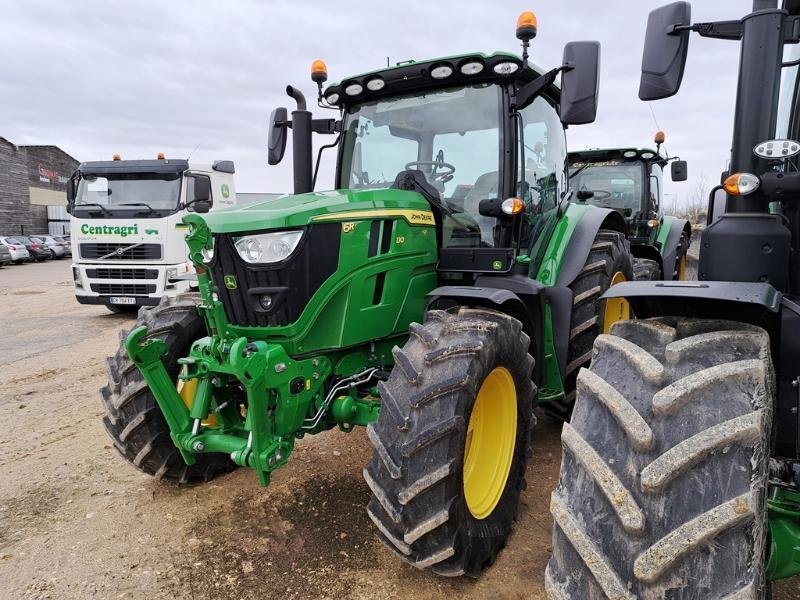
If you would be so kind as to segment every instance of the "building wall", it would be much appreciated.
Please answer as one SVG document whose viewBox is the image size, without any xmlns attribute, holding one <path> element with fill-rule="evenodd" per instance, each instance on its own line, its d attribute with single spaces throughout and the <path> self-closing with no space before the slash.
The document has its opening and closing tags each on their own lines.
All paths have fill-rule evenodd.
<svg viewBox="0 0 800 600">
<path fill-rule="evenodd" d="M 0 235 L 18 234 L 24 232 L 34 232 L 42 228 L 46 229 L 46 207 L 31 208 L 29 201 L 29 177 L 25 149 L 16 146 L 0 137 Z"/>
<path fill-rule="evenodd" d="M 16 146 L 0 136 L 0 235 L 27 233 L 41 233 L 48 232 L 47 206 L 62 206 L 66 204 L 65 185 L 69 177 L 78 166 L 79 162 L 55 146 Z"/>
</svg>

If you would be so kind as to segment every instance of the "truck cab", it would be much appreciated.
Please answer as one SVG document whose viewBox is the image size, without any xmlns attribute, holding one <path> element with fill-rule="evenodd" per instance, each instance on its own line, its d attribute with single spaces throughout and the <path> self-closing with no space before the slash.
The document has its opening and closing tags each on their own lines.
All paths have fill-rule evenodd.
<svg viewBox="0 0 800 600">
<path fill-rule="evenodd" d="M 185 159 L 165 159 L 161 154 L 157 160 L 120 160 L 116 154 L 113 161 L 83 162 L 69 180 L 67 193 L 73 246 L 73 274 L 76 298 L 80 304 L 103 304 L 113 312 L 133 312 L 141 306 L 157 305 L 163 297 L 175 296 L 188 290 L 196 272 L 188 258 L 184 239 L 187 229 L 181 219 L 188 213 L 205 213 L 236 206 L 233 161 L 216 161 L 212 164 L 191 164 Z"/>
</svg>

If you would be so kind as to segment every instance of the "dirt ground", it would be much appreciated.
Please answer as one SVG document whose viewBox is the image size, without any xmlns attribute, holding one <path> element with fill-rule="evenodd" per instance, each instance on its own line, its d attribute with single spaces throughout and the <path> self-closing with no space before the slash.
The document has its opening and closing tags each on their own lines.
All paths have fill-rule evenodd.
<svg viewBox="0 0 800 600">
<path fill-rule="evenodd" d="M 110 314 L 102 307 L 79 306 L 73 299 L 69 261 L 0 268 L 0 422 L 4 423 L 0 452 L 0 598 L 399 598 L 432 600 L 439 598 L 544 598 L 543 573 L 550 553 L 551 521 L 548 509 L 550 490 L 555 486 L 560 462 L 559 425 L 540 417 L 519 523 L 497 563 L 478 582 L 441 579 L 401 563 L 373 537 L 373 526 L 364 509 L 370 493 L 360 474 L 372 450 L 362 430 L 347 434 L 332 432 L 301 441 L 289 465 L 274 474 L 270 488 L 260 489 L 253 473 L 243 469 L 203 486 L 185 489 L 159 484 L 122 461 L 112 448 L 102 427 L 98 388 L 105 383 L 104 358 L 117 350 L 118 331 L 131 326 L 132 318 Z M 798 579 L 780 585 L 774 600 L 800 599 Z"/>
</svg>

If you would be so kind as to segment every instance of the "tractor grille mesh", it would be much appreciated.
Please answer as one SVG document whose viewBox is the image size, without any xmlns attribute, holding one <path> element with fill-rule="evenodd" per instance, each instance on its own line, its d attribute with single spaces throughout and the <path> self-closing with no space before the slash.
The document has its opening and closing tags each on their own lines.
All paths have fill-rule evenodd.
<svg viewBox="0 0 800 600">
<path fill-rule="evenodd" d="M 341 225 L 337 223 L 326 223 L 310 226 L 305 232 L 299 246 L 289 258 L 281 263 L 266 265 L 255 265 L 244 262 L 235 250 L 231 236 L 221 234 L 215 237 L 215 258 L 209 267 L 218 295 L 224 306 L 230 324 L 242 326 L 280 326 L 287 325 L 297 320 L 316 291 L 338 268 Z M 268 294 L 274 303 L 266 311 L 260 303 L 260 298 Z"/>
</svg>

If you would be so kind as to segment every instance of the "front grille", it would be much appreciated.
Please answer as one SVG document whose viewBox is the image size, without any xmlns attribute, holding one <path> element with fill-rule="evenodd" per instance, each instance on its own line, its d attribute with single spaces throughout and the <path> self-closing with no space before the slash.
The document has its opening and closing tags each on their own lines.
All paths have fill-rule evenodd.
<svg viewBox="0 0 800 600">
<path fill-rule="evenodd" d="M 209 268 L 219 297 L 223 303 L 229 323 L 242 326 L 281 326 L 290 324 L 297 320 L 316 290 L 338 269 L 341 227 L 340 223 L 324 223 L 310 226 L 305 233 L 299 247 L 287 261 L 273 265 L 255 265 L 244 262 L 235 250 L 231 236 L 218 234 L 215 238 L 215 257 Z M 264 294 L 269 294 L 274 300 L 269 310 L 264 310 L 259 304 L 259 298 Z M 226 278 L 230 285 L 236 284 L 233 290 L 226 284 Z"/>
<path fill-rule="evenodd" d="M 85 259 L 99 259 L 104 256 L 108 260 L 159 260 L 161 257 L 161 245 L 157 244 L 141 244 L 135 245 L 128 243 L 81 243 L 79 247 L 80 249 L 80 256 Z"/>
<path fill-rule="evenodd" d="M 92 292 L 107 295 L 133 295 L 140 296 L 155 293 L 157 286 L 153 284 L 139 284 L 117 283 L 92 283 L 90 286 Z"/>
<path fill-rule="evenodd" d="M 116 269 L 106 268 L 93 268 L 86 270 L 87 277 L 93 279 L 129 279 L 133 280 L 154 279 L 158 279 L 158 270 L 153 269 L 135 268 L 120 268 Z"/>
</svg>

